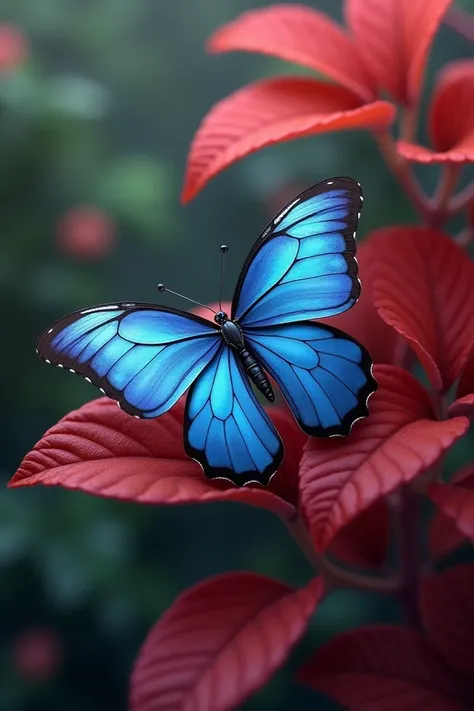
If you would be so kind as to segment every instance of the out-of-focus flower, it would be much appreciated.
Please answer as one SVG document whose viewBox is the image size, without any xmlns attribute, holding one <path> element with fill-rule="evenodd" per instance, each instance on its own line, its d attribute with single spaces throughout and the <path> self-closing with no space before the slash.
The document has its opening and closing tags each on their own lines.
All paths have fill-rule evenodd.
<svg viewBox="0 0 474 711">
<path fill-rule="evenodd" d="M 9 24 L 0 24 L 0 74 L 16 69 L 24 63 L 27 58 L 29 50 L 27 39 L 21 30 L 13 25 Z"/>
<path fill-rule="evenodd" d="M 59 637 L 51 628 L 33 628 L 25 631 L 14 639 L 12 649 L 12 657 L 13 665 L 18 674 L 26 680 L 37 681 L 45 681 L 55 674 L 61 662 L 62 654 L 62 646 Z"/>
<path fill-rule="evenodd" d="M 58 220 L 56 237 L 59 248 L 70 257 L 89 260 L 99 259 L 109 254 L 114 248 L 116 241 L 116 225 L 107 214 L 98 208 L 91 206 L 77 206 L 69 210 Z"/>
</svg>

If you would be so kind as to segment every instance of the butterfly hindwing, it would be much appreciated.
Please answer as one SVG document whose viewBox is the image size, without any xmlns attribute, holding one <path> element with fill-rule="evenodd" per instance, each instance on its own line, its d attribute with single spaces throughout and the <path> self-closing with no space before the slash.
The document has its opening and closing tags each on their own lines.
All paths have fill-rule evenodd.
<svg viewBox="0 0 474 711">
<path fill-rule="evenodd" d="M 219 329 L 210 322 L 190 314 L 148 304 L 116 304 L 100 306 L 77 312 L 58 321 L 40 336 L 37 347 L 39 355 L 48 362 L 81 375 L 102 389 L 105 394 L 117 400 L 123 409 L 130 414 L 141 417 L 152 418 L 164 413 L 173 405 L 212 359 L 221 341 Z"/>
<path fill-rule="evenodd" d="M 242 326 L 258 327 L 330 316 L 343 312 L 354 304 L 360 292 L 355 255 L 355 235 L 362 206 L 362 192 L 359 184 L 351 178 L 333 178 L 308 189 L 281 211 L 268 226 L 252 249 L 243 267 L 233 300 L 232 317 L 238 320 Z"/>
<path fill-rule="evenodd" d="M 264 367 L 277 382 L 302 429 L 311 436 L 347 435 L 354 421 L 368 414 L 367 399 L 376 389 L 377 385 L 371 373 L 371 360 L 366 350 L 356 341 L 346 334 L 332 327 L 312 322 L 286 324 L 258 329 L 247 329 L 245 333 L 247 343 Z"/>
<path fill-rule="evenodd" d="M 253 481 L 266 485 L 283 458 L 283 445 L 270 419 L 257 400 L 241 362 L 232 349 L 223 343 L 219 351 L 192 386 L 187 397 L 184 435 L 186 452 L 202 465 L 209 478 L 226 478 L 241 486 Z"/>
</svg>

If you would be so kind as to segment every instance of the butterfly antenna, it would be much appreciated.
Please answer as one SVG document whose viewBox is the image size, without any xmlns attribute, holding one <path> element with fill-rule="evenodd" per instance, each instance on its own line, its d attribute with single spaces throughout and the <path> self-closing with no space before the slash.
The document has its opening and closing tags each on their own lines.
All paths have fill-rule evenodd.
<svg viewBox="0 0 474 711">
<path fill-rule="evenodd" d="M 174 295 L 186 300 L 194 304 L 202 307 L 210 311 L 215 314 L 218 313 L 202 303 L 183 295 L 168 288 L 163 284 L 157 284 L 157 290 L 160 292 L 167 292 Z"/>
<path fill-rule="evenodd" d="M 220 283 L 219 296 L 219 306 L 220 312 L 222 309 L 222 301 L 223 289 L 225 269 L 225 255 L 228 251 L 228 245 L 221 245 L 220 250 L 222 254 L 221 263 Z"/>
</svg>

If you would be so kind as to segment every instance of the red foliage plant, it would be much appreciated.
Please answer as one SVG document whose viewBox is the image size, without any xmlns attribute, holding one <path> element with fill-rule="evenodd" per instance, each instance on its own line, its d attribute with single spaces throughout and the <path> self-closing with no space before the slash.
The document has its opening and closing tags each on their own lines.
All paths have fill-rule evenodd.
<svg viewBox="0 0 474 711">
<path fill-rule="evenodd" d="M 326 75 L 333 83 L 305 76 L 266 79 L 241 89 L 214 107 L 197 132 L 190 151 L 183 198 L 190 199 L 219 171 L 254 151 L 277 142 L 333 130 L 364 129 L 372 134 L 384 159 L 420 215 L 421 225 L 385 227 L 368 236 L 358 253 L 364 289 L 355 308 L 332 321 L 360 340 L 373 356 L 379 388 L 371 400 L 370 417 L 356 423 L 350 437 L 308 441 L 282 406 L 268 409 L 285 441 L 286 459 L 266 490 L 256 485 L 238 489 L 226 482 L 206 480 L 197 464 L 186 457 L 182 443 L 183 402 L 155 421 L 131 419 L 107 399 L 96 400 L 67 415 L 48 431 L 23 462 L 9 485 L 58 485 L 103 496 L 159 504 L 229 500 L 264 508 L 281 518 L 306 555 L 315 575 L 304 588 L 292 588 L 271 579 L 246 572 L 226 574 L 206 581 L 183 593 L 152 629 L 139 654 L 131 679 L 130 711 L 222 711 L 233 708 L 269 679 L 304 633 L 320 601 L 338 587 L 357 588 L 395 596 L 405 613 L 405 626 L 376 626 L 353 630 L 330 641 L 301 669 L 300 680 L 356 711 L 431 709 L 435 711 L 466 711 L 474 707 L 474 672 L 472 646 L 474 635 L 474 565 L 456 565 L 437 575 L 431 570 L 440 557 L 474 538 L 474 475 L 472 462 L 448 483 L 442 481 L 445 454 L 469 429 L 474 403 L 474 265 L 466 249 L 473 241 L 474 190 L 472 184 L 455 193 L 461 165 L 474 160 L 474 61 L 466 60 L 447 65 L 437 80 L 429 110 L 430 148 L 416 144 L 417 117 L 428 51 L 443 17 L 466 36 L 474 21 L 467 16 L 462 23 L 448 0 L 345 0 L 346 30 L 319 12 L 297 4 L 277 5 L 248 12 L 217 31 L 209 42 L 210 52 L 256 51 L 289 60 Z M 436 193 L 429 199 L 413 175 L 412 161 L 441 165 Z M 419 507 L 426 500 L 438 507 L 428 530 L 430 560 L 422 561 Z M 467 227 L 453 238 L 441 230 L 452 215 L 466 215 Z M 396 571 L 386 568 L 393 523 L 399 553 Z M 400 137 L 397 141 L 389 128 L 399 111 Z"/>
</svg>

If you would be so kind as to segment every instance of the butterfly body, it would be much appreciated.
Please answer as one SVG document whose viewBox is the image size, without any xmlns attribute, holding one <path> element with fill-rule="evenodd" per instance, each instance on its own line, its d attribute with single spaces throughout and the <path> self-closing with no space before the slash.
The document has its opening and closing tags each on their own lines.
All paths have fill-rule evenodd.
<svg viewBox="0 0 474 711">
<path fill-rule="evenodd" d="M 150 420 L 169 410 L 188 389 L 184 427 L 184 444 L 187 454 L 200 463 L 208 478 L 225 478 L 240 486 L 255 482 L 266 485 L 283 459 L 283 445 L 272 421 L 257 399 L 251 383 L 272 403 L 275 398 L 269 376 L 276 382 L 301 428 L 310 436 L 348 435 L 355 420 L 368 415 L 367 400 L 378 387 L 372 375 L 372 362 L 366 350 L 349 335 L 315 320 L 344 312 L 356 302 L 360 292 L 355 256 L 355 235 L 363 200 L 360 185 L 350 178 L 333 178 L 310 188 L 295 199 L 272 220 L 250 251 L 237 284 L 229 316 L 221 310 L 211 322 L 194 314 L 154 304 L 127 303 L 107 304 L 85 309 L 60 319 L 39 337 L 37 350 L 41 358 L 52 364 L 80 374 L 118 402 L 126 413 Z"/>
<path fill-rule="evenodd" d="M 271 385 L 261 365 L 254 356 L 245 346 L 244 333 L 236 321 L 229 320 L 226 312 L 220 311 L 215 315 L 215 320 L 221 327 L 222 335 L 226 343 L 236 351 L 242 362 L 248 376 L 258 389 L 266 398 L 269 402 L 274 402 L 275 398 Z"/>
</svg>

